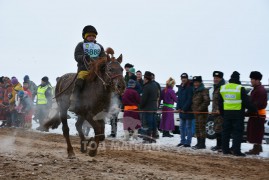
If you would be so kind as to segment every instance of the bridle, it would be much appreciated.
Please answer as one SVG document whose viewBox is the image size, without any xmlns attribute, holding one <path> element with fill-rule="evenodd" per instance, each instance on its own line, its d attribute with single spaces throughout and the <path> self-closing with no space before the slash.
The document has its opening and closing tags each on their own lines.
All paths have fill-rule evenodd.
<svg viewBox="0 0 269 180">
<path fill-rule="evenodd" d="M 108 86 L 114 86 L 116 91 L 120 92 L 117 86 L 118 82 L 118 80 L 116 84 L 113 83 L 113 79 L 118 78 L 116 77 L 121 77 L 124 75 L 120 74 L 112 74 L 110 73 L 112 61 L 108 62 L 110 63 L 106 63 L 105 70 L 105 74 L 108 78 L 109 80 L 107 83 L 95 70 L 94 72 L 98 78 L 102 81 L 104 87 L 106 88 Z M 92 58 L 90 62 L 87 62 L 86 58 L 85 57 L 83 58 L 84 64 L 88 72 L 90 72 L 91 71 L 90 66 L 93 61 Z M 116 63 L 120 64 L 117 60 Z"/>
</svg>

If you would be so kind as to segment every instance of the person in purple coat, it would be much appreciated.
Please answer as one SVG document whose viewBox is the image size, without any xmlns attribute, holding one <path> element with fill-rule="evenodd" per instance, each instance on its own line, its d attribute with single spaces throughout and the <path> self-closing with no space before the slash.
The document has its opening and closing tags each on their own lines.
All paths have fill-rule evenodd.
<svg viewBox="0 0 269 180">
<path fill-rule="evenodd" d="M 135 112 L 138 110 L 138 106 L 140 103 L 140 97 L 137 91 L 135 90 L 136 82 L 135 80 L 130 79 L 128 82 L 128 86 L 124 93 L 122 97 L 122 102 L 124 106 L 123 125 L 124 130 L 125 134 L 125 140 L 129 141 L 129 131 L 132 130 L 134 131 L 133 135 L 133 139 L 137 139 L 138 131 L 139 128 L 141 128 L 141 123 L 140 119 L 139 112 Z"/>
<path fill-rule="evenodd" d="M 174 79 L 170 77 L 166 82 L 166 87 L 161 93 L 161 99 L 159 99 L 163 101 L 163 109 L 161 110 L 165 111 L 162 113 L 162 118 L 160 124 L 160 129 L 163 130 L 163 137 L 173 137 L 173 135 L 171 135 L 169 131 L 173 131 L 175 127 L 174 124 L 174 113 L 172 112 L 166 112 L 169 111 L 173 111 L 175 101 L 176 103 L 177 101 L 177 99 L 175 91 L 174 92 L 173 88 L 175 84 L 176 83 Z"/>
</svg>

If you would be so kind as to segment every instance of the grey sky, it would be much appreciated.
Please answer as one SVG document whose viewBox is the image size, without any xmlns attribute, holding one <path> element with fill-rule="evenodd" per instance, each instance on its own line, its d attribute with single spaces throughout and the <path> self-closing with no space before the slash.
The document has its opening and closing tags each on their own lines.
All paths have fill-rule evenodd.
<svg viewBox="0 0 269 180">
<path fill-rule="evenodd" d="M 115 51 L 117 57 L 121 52 L 124 58 L 123 65 L 128 62 L 135 65 L 136 70 L 149 70 L 155 73 L 158 81 L 163 84 L 171 75 L 179 82 L 180 73 L 186 72 L 192 75 L 202 75 L 204 79 L 212 79 L 212 71 L 217 70 L 223 71 L 227 81 L 234 70 L 240 71 L 242 80 L 248 80 L 249 73 L 253 70 L 261 71 L 264 76 L 263 82 L 268 84 L 269 72 L 269 1 L 263 0 L 225 0 L 221 1 L 215 0 L 137 0 L 133 1 L 123 0 L 104 1 L 80 0 L 73 1 L 61 0 L 54 1 L 50 0 L 43 1 L 35 0 L 0 0 L 0 49 L 1 75 L 17 76 L 21 82 L 25 73 L 38 84 L 43 76 L 47 75 L 54 86 L 55 78 L 69 72 L 76 72 L 76 63 L 73 57 L 74 49 L 78 42 L 82 40 L 81 35 L 82 28 L 86 25 L 94 25 L 98 31 L 97 41 L 105 47 L 112 47 Z"/>
</svg>

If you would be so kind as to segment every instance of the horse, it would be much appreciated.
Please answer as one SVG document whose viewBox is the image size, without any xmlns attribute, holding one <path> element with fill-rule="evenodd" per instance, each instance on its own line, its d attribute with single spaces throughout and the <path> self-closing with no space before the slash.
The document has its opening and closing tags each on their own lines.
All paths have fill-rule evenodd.
<svg viewBox="0 0 269 180">
<path fill-rule="evenodd" d="M 99 142 L 105 140 L 105 122 L 104 117 L 100 117 L 100 114 L 106 114 L 109 110 L 112 93 L 115 93 L 120 95 L 124 92 L 125 86 L 123 75 L 123 69 L 120 65 L 122 61 L 122 53 L 117 59 L 113 57 L 113 54 L 107 54 L 107 56 L 92 62 L 89 69 L 89 74 L 85 80 L 84 85 L 79 97 L 80 103 L 79 108 L 77 113 L 78 119 L 76 123 L 76 128 L 79 134 L 81 141 L 81 152 L 86 152 L 85 143 L 86 139 L 82 131 L 82 125 L 84 120 L 87 120 L 93 128 L 96 135 L 87 141 L 90 148 L 89 153 L 90 157 L 96 156 Z M 78 74 L 73 73 L 69 73 L 60 77 L 57 82 L 55 91 L 56 97 L 56 101 L 58 106 L 56 112 L 53 117 L 49 118 L 47 122 L 44 125 L 45 128 L 57 128 L 62 122 L 62 129 L 67 145 L 68 158 L 75 158 L 75 154 L 69 137 L 69 129 L 67 121 L 67 113 L 70 103 L 70 98 L 74 84 L 74 80 Z"/>
</svg>

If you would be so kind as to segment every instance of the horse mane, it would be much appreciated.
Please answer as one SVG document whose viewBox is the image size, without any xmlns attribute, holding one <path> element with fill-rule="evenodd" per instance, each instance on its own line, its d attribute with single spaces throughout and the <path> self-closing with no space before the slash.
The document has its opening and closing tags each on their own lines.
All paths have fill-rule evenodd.
<svg viewBox="0 0 269 180">
<path fill-rule="evenodd" d="M 97 75 L 98 73 L 98 75 L 103 74 L 101 73 L 105 71 L 105 66 L 107 62 L 107 57 L 102 57 L 98 59 L 97 60 L 92 62 L 90 65 L 90 69 L 89 74 L 87 78 L 88 79 L 92 81 L 96 79 Z"/>
</svg>

